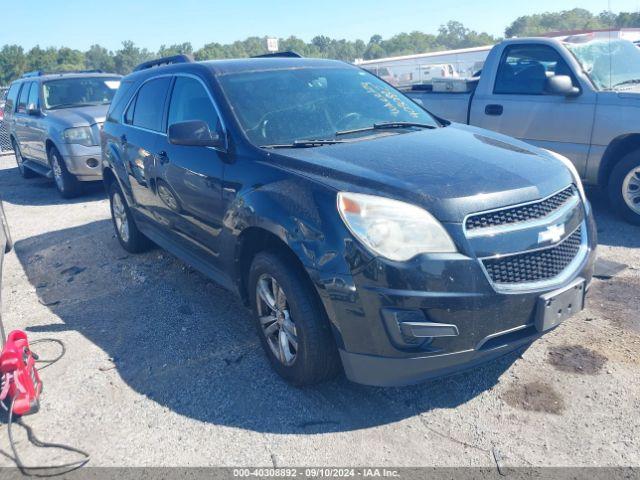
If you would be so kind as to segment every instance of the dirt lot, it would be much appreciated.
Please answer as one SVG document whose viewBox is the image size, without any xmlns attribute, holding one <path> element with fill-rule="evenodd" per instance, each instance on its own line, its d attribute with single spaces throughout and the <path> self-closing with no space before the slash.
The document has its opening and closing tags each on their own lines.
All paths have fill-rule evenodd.
<svg viewBox="0 0 640 480">
<path fill-rule="evenodd" d="M 386 389 L 357 386 L 341 378 L 314 388 L 296 389 L 276 377 L 262 352 L 249 315 L 238 300 L 162 250 L 134 257 L 123 252 L 113 235 L 107 200 L 98 185 L 78 200 L 62 201 L 46 179 L 22 180 L 11 157 L 0 157 L 0 190 L 16 245 L 6 259 L 4 278 L 4 315 L 8 329 L 25 328 L 33 339 L 53 337 L 66 341 L 68 352 L 60 362 L 41 373 L 45 384 L 41 413 L 26 419 L 42 439 L 69 443 L 91 451 L 93 466 L 293 466 L 496 466 L 496 457 L 503 466 L 640 465 L 640 230 L 613 218 L 596 192 L 591 195 L 600 229 L 600 257 L 629 265 L 612 279 L 593 282 L 588 309 L 523 351 L 464 374 L 408 388 Z M 57 461 L 70 457 L 32 448 L 18 428 L 19 449 L 27 462 Z M 0 436 L 0 450 L 9 451 L 5 433 Z M 54 346 L 40 351 L 43 357 L 56 355 Z M 12 464 L 0 455 L 0 466 Z"/>
</svg>

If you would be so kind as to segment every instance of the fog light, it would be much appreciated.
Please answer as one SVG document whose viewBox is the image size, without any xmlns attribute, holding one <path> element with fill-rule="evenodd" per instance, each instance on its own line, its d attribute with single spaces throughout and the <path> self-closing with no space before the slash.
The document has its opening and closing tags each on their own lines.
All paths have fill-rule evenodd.
<svg viewBox="0 0 640 480">
<path fill-rule="evenodd" d="M 99 165 L 99 161 L 97 159 L 93 158 L 90 158 L 86 160 L 86 165 L 90 168 L 95 168 Z"/>
</svg>

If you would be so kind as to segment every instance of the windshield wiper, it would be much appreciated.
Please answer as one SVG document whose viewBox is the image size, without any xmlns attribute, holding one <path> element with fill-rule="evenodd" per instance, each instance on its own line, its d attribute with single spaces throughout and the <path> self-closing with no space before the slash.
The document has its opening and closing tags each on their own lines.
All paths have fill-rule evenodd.
<svg viewBox="0 0 640 480">
<path fill-rule="evenodd" d="M 375 123 L 371 126 L 362 128 L 347 130 L 338 131 L 335 135 L 338 136 L 369 131 L 376 130 L 390 129 L 411 128 L 420 128 L 433 129 L 438 128 L 431 124 L 427 124 L 416 122 L 394 121 L 392 122 L 387 122 Z"/>
<path fill-rule="evenodd" d="M 107 103 L 68 103 L 66 104 L 60 104 L 49 107 L 49 111 L 50 110 L 69 108 L 73 108 L 80 107 L 93 106 L 104 105 Z"/>
<path fill-rule="evenodd" d="M 278 144 L 262 145 L 261 148 L 308 148 L 320 146 L 336 144 L 341 143 L 348 143 L 348 142 L 340 140 L 323 139 L 315 140 L 312 139 L 308 140 L 296 140 L 292 143 L 288 144 Z"/>
<path fill-rule="evenodd" d="M 630 79 L 616 84 L 611 87 L 612 88 L 614 88 L 620 86 L 632 84 L 640 84 L 640 79 Z"/>
</svg>

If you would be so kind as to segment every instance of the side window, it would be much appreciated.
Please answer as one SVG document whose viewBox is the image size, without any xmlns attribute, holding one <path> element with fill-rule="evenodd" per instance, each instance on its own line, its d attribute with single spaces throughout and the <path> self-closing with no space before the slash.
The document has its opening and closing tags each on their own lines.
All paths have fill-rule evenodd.
<svg viewBox="0 0 640 480">
<path fill-rule="evenodd" d="M 123 110 L 127 104 L 128 94 L 132 87 L 135 82 L 129 81 L 123 81 L 116 92 L 114 97 L 109 108 L 107 116 L 107 121 L 114 122 L 119 122 L 120 117 L 122 116 Z M 136 102 L 134 101 L 132 105 Z"/>
<path fill-rule="evenodd" d="M 176 79 L 169 108 L 168 125 L 193 120 L 198 120 L 205 121 L 209 126 L 211 132 L 221 133 L 220 122 L 218 115 L 214 106 L 210 99 L 204 86 L 198 81 L 192 78 L 178 76 Z"/>
<path fill-rule="evenodd" d="M 30 88 L 33 82 L 23 84 L 23 88 L 21 89 L 19 98 L 18 102 L 17 111 L 19 113 L 26 113 L 26 109 Z"/>
<path fill-rule="evenodd" d="M 138 91 L 133 112 L 132 124 L 139 127 L 160 132 L 164 130 L 162 126 L 164 107 L 169 86 L 171 81 L 171 77 L 162 77 L 148 81 Z M 131 106 L 125 118 L 128 122 Z"/>
<path fill-rule="evenodd" d="M 15 83 L 11 85 L 11 86 L 7 94 L 5 109 L 6 112 L 13 112 L 16 106 L 20 89 L 20 83 Z"/>
<path fill-rule="evenodd" d="M 27 104 L 27 106 L 34 104 L 37 108 L 39 105 L 39 85 L 37 82 L 33 82 L 30 89 Z"/>
<path fill-rule="evenodd" d="M 133 117 L 135 109 L 135 105 L 137 100 L 137 96 L 133 98 L 133 99 L 130 103 L 128 108 L 125 114 L 124 121 L 126 124 L 131 125 L 133 124 Z"/>
<path fill-rule="evenodd" d="M 515 45 L 508 48 L 503 54 L 497 73 L 494 89 L 494 94 L 543 95 L 545 91 L 547 79 L 555 75 L 566 75 L 573 76 L 570 68 L 554 48 L 543 45 Z"/>
</svg>

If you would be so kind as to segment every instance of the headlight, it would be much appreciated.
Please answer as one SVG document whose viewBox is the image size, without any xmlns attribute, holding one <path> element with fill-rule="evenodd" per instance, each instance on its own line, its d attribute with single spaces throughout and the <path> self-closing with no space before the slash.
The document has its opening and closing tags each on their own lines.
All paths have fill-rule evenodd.
<svg viewBox="0 0 640 480">
<path fill-rule="evenodd" d="M 554 151 L 546 149 L 543 149 L 555 158 L 562 162 L 569 170 L 579 191 L 580 196 L 583 202 L 587 202 L 586 196 L 582 182 L 579 174 L 573 163 L 569 159 L 562 155 Z"/>
<path fill-rule="evenodd" d="M 372 251 L 376 254 L 395 261 L 406 261 L 421 253 L 455 253 L 457 249 L 445 229 L 431 214 L 419 207 L 406 203 L 382 197 L 355 193 L 339 192 L 338 197 L 338 209 L 341 217 L 353 235 Z"/>
<path fill-rule="evenodd" d="M 65 142 L 67 143 L 84 145 L 85 146 L 93 146 L 98 144 L 93 140 L 93 135 L 90 127 L 86 126 L 81 127 L 77 127 L 71 128 L 64 130 L 63 134 Z"/>
</svg>

